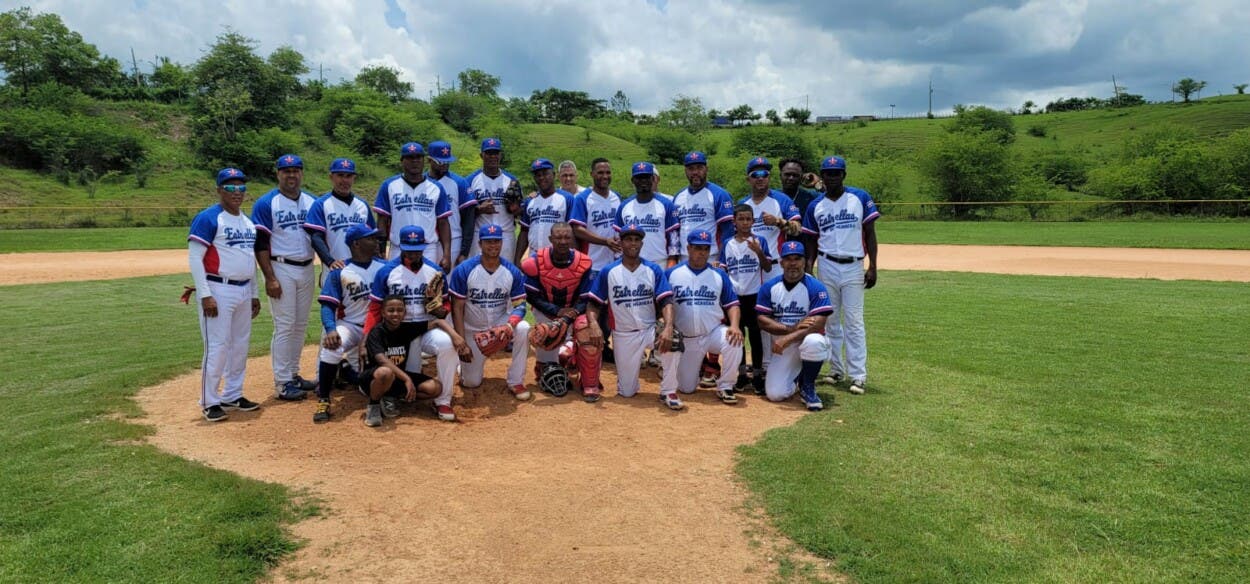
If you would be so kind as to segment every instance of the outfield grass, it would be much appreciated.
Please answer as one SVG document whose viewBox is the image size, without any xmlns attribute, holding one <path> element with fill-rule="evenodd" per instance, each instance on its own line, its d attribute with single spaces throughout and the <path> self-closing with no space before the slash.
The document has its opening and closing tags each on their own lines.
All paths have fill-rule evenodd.
<svg viewBox="0 0 1250 584">
<path fill-rule="evenodd" d="M 185 248 L 188 227 L 148 227 L 142 228 L 41 229 L 0 230 L 0 249 L 7 253 L 57 251 L 105 251 Z"/>
<path fill-rule="evenodd" d="M 246 479 L 168 455 L 138 441 L 148 429 L 117 417 L 139 414 L 131 396 L 141 388 L 192 369 L 200 362 L 201 346 L 194 309 L 176 301 L 187 276 L 175 276 L 49 285 L 0 287 L 0 327 L 20 343 L 0 364 L 0 451 L 0 560 L 0 581 L 252 582 L 297 545 L 283 526 L 312 510 L 294 502 L 287 488 Z M 252 354 L 265 354 L 271 330 L 267 309 L 253 324 Z M 195 393 L 186 394 L 187 415 L 196 415 Z"/>
<path fill-rule="evenodd" d="M 1010 245 L 1156 248 L 1227 249 L 1250 249 L 1250 223 L 1242 221 L 1211 222 L 1185 221 L 1122 222 L 1118 221 L 1092 222 L 963 222 L 941 221 L 891 221 L 887 219 L 877 223 L 878 240 L 883 243 L 925 244 Z"/>
<path fill-rule="evenodd" d="M 837 395 L 838 407 L 769 433 L 757 444 L 743 448 L 739 471 L 783 531 L 815 554 L 832 559 L 856 580 L 866 582 L 1242 582 L 1250 578 L 1250 399 L 1244 389 L 1250 312 L 1244 284 L 888 272 L 868 298 L 869 337 L 872 353 L 868 396 Z"/>
</svg>

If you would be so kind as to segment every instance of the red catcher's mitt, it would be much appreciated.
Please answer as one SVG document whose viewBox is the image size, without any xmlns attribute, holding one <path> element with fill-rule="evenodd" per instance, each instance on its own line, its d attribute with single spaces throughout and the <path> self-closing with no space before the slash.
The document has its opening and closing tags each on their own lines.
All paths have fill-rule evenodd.
<svg viewBox="0 0 1250 584">
<path fill-rule="evenodd" d="M 474 334 L 474 340 L 481 354 L 488 357 L 501 350 L 512 340 L 513 335 L 513 331 L 512 327 L 506 324 L 502 324 L 487 330 L 481 331 Z"/>
<path fill-rule="evenodd" d="M 554 350 L 566 339 L 568 331 L 569 323 L 568 319 L 561 318 L 550 322 L 538 324 L 531 328 L 529 335 L 529 343 L 540 350 Z"/>
</svg>

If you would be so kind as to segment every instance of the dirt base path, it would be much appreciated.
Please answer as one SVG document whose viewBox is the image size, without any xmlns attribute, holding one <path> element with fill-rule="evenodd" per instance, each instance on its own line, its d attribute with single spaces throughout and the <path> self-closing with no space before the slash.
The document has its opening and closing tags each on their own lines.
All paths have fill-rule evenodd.
<svg viewBox="0 0 1250 584">
<path fill-rule="evenodd" d="M 1250 282 L 1250 250 L 1207 250 L 1065 247 L 931 245 L 896 245 L 881 245 L 882 267 L 888 270 L 924 270 L 1043 275 L 1206 280 Z M 108 279 L 188 272 L 186 250 L 146 250 L 142 251 L 32 253 L 0 254 L 0 285 Z"/>
<path fill-rule="evenodd" d="M 309 544 L 275 571 L 275 580 L 517 582 L 761 582 L 776 578 L 776 550 L 792 547 L 743 509 L 748 493 L 734 480 L 734 446 L 754 442 L 766 429 L 793 423 L 806 413 L 798 403 L 772 404 L 751 396 L 731 408 L 705 390 L 689 400 L 686 412 L 670 412 L 658 401 L 656 369 L 644 369 L 644 392 L 632 399 L 616 397 L 612 366 L 605 367 L 604 382 L 610 396 L 592 405 L 571 394 L 561 399 L 540 395 L 525 404 L 512 399 L 500 380 L 507 363 L 498 357 L 489 363 L 484 388 L 456 393 L 458 424 L 438 422 L 423 401 L 405 408 L 405 415 L 374 429 L 361 423 L 365 400 L 357 393 L 335 392 L 332 422 L 316 426 L 310 421 L 315 402 L 278 402 L 260 389 L 271 387 L 268 356 L 248 362 L 248 396 L 264 403 L 256 413 L 234 413 L 220 425 L 203 422 L 196 405 L 198 373 L 143 390 L 137 398 L 157 432 L 150 440 L 165 451 L 246 476 L 306 489 L 323 501 L 328 514 L 296 524 L 293 531 Z M 309 347 L 302 362 L 316 359 Z M 819 415 L 837 416 L 836 408 Z M 819 572 L 832 568 L 820 561 Z"/>
</svg>

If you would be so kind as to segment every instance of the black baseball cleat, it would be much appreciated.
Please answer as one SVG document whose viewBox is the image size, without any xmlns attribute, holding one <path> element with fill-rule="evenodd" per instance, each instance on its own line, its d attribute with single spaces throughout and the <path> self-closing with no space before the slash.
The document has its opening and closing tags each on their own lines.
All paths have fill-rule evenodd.
<svg viewBox="0 0 1250 584">
<path fill-rule="evenodd" d="M 220 407 L 227 409 L 231 409 L 241 411 L 253 411 L 259 408 L 261 405 L 242 396 L 235 401 L 225 401 L 221 402 Z"/>
<path fill-rule="evenodd" d="M 221 406 L 215 405 L 203 409 L 202 414 L 205 420 L 209 422 L 219 422 L 225 420 L 228 416 Z"/>
</svg>

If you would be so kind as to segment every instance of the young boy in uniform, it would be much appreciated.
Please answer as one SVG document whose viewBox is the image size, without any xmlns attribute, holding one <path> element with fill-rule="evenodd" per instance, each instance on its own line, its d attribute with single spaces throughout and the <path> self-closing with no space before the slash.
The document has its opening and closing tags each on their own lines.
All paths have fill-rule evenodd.
<svg viewBox="0 0 1250 584">
<path fill-rule="evenodd" d="M 751 367 L 744 367 L 737 378 L 736 389 L 741 391 L 750 383 L 757 395 L 764 395 L 763 357 L 765 349 L 757 319 L 756 305 L 757 297 L 764 275 L 770 272 L 774 261 L 769 252 L 766 240 L 752 231 L 755 219 L 753 207 L 741 203 L 734 208 L 733 220 L 736 232 L 721 245 L 719 259 L 722 267 L 729 276 L 740 302 L 740 325 L 749 340 L 751 355 Z M 748 380 L 745 370 L 750 370 L 752 374 Z"/>
</svg>

